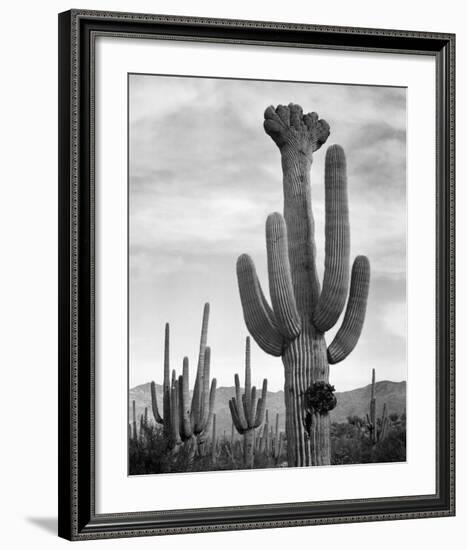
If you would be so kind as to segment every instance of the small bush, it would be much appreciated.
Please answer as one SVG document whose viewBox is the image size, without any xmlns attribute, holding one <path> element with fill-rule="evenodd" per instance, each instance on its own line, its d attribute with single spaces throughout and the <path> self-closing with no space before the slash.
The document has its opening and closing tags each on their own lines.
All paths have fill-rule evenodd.
<svg viewBox="0 0 467 550">
<path fill-rule="evenodd" d="M 347 423 L 333 423 L 331 429 L 332 464 L 359 464 L 385 462 L 401 462 L 406 460 L 406 429 L 405 422 L 399 422 L 399 419 L 390 425 L 387 436 L 383 440 L 373 444 L 366 429 L 364 420 L 357 417 L 350 417 Z"/>
</svg>

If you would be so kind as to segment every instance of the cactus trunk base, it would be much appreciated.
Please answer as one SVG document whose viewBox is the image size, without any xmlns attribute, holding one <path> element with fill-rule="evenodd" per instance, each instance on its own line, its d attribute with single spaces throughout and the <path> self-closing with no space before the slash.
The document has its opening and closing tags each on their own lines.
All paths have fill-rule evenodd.
<svg viewBox="0 0 467 550">
<path fill-rule="evenodd" d="M 287 450 L 288 466 L 306 466 L 329 465 L 331 460 L 330 435 L 330 420 L 329 413 L 306 412 L 305 391 L 315 382 L 320 381 L 329 382 L 329 367 L 327 357 L 327 350 L 324 335 L 316 331 L 310 324 L 289 347 L 283 355 L 283 359 L 285 374 L 285 388 Z"/>
</svg>

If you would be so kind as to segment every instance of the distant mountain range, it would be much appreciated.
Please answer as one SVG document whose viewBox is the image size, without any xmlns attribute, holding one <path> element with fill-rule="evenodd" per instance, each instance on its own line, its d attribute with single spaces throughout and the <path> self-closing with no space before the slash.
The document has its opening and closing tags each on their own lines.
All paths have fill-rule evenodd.
<svg viewBox="0 0 467 550">
<path fill-rule="evenodd" d="M 336 392 L 337 406 L 331 413 L 331 421 L 336 422 L 345 422 L 347 417 L 355 415 L 364 418 L 369 409 L 371 384 L 364 387 L 344 392 Z M 389 414 L 393 413 L 402 414 L 406 407 L 406 382 L 378 381 L 376 385 L 376 394 L 377 416 L 381 415 L 384 403 L 386 403 Z M 228 403 L 229 399 L 235 395 L 235 387 L 217 387 L 215 410 L 218 436 L 222 436 L 224 431 L 229 438 L 232 424 Z M 153 420 L 151 401 L 150 382 L 132 388 L 129 393 L 130 421 L 132 416 L 132 401 L 135 400 L 137 418 L 144 413 L 144 409 L 148 406 L 148 417 Z M 267 408 L 269 412 L 269 421 L 275 422 L 276 413 L 279 413 L 279 424 L 280 430 L 285 430 L 285 418 L 284 391 L 267 392 Z M 156 383 L 156 391 L 158 400 L 159 410 L 162 411 L 162 386 Z"/>
</svg>

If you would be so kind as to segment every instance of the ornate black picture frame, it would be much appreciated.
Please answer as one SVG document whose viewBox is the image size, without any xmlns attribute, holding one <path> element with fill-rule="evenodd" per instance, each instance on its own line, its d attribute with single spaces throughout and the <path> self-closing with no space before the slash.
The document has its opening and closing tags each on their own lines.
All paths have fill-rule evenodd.
<svg viewBox="0 0 467 550">
<path fill-rule="evenodd" d="M 454 245 L 454 184 L 455 36 L 450 34 L 230 20 L 74 10 L 59 14 L 59 536 L 71 540 L 262 528 L 446 516 L 455 515 L 454 386 L 454 278 L 455 268 Z M 436 334 L 436 492 L 432 494 L 352 500 L 271 504 L 107 514 L 95 514 L 95 382 L 94 267 L 95 263 L 94 232 L 95 191 L 94 184 L 94 55 L 95 37 L 106 35 L 127 37 L 193 41 L 371 52 L 390 52 L 434 57 L 436 64 L 436 218 Z"/>
</svg>

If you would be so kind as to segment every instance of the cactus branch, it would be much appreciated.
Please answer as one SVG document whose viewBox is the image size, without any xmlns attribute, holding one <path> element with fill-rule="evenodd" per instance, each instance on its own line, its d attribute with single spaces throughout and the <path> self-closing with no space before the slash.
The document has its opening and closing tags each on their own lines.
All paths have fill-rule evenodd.
<svg viewBox="0 0 467 550">
<path fill-rule="evenodd" d="M 158 408 L 156 390 L 156 386 L 154 381 L 152 381 L 151 384 L 151 393 L 152 409 L 153 413 L 156 423 L 161 424 L 163 424 L 163 420 L 159 412 Z"/>
<path fill-rule="evenodd" d="M 235 398 L 233 398 L 229 400 L 229 407 L 231 414 L 233 424 L 235 427 L 239 434 L 243 435 L 246 429 L 242 423 L 240 421 L 238 413 L 239 408 L 237 407 Z"/>
<path fill-rule="evenodd" d="M 325 164 L 325 266 L 322 290 L 313 315 L 313 321 L 317 329 L 323 332 L 327 331 L 335 325 L 344 308 L 348 290 L 349 278 L 350 233 L 347 190 L 346 160 L 342 147 L 333 145 L 327 149 Z"/>
<path fill-rule="evenodd" d="M 248 255 L 244 254 L 237 259 L 237 276 L 240 295 L 245 322 L 249 331 L 257 343 L 265 352 L 274 356 L 281 356 L 283 349 L 284 341 L 283 337 L 278 328 L 274 313 L 267 303 L 261 288 L 252 259 Z"/>
<path fill-rule="evenodd" d="M 198 360 L 197 372 L 193 394 L 191 409 L 191 421 L 198 425 L 194 428 L 197 430 L 202 419 L 201 415 L 202 403 L 203 380 L 205 367 L 205 356 L 210 307 L 207 302 L 204 307 L 203 314 Z"/>
<path fill-rule="evenodd" d="M 253 465 L 255 442 L 255 429 L 259 427 L 263 420 L 267 394 L 267 379 L 263 381 L 262 393 L 259 400 L 255 386 L 251 387 L 251 357 L 250 338 L 247 336 L 245 350 L 245 387 L 243 395 L 241 392 L 240 383 L 238 374 L 235 374 L 235 390 L 236 396 L 229 400 L 229 407 L 231 414 L 233 424 L 240 435 L 243 435 L 244 457 L 244 466 L 251 469 Z"/>
<path fill-rule="evenodd" d="M 235 379 L 235 385 L 236 397 L 233 401 L 233 405 L 235 406 L 236 412 L 238 419 L 240 427 L 241 425 L 242 430 L 246 430 L 248 427 L 248 425 L 243 405 L 241 391 L 240 382 L 238 374 L 235 374 L 234 381 Z"/>
<path fill-rule="evenodd" d="M 169 323 L 166 323 L 165 328 L 164 351 L 164 366 L 163 389 L 163 417 L 167 421 L 163 423 L 166 435 L 169 435 L 169 430 L 168 426 L 171 413 L 171 392 L 170 369 L 170 328 Z"/>
<path fill-rule="evenodd" d="M 254 427 L 257 428 L 263 423 L 264 418 L 266 401 L 267 391 L 267 379 L 264 379 L 263 381 L 261 398 L 259 398 L 257 407 L 256 411 L 256 415 L 254 423 Z"/>
<path fill-rule="evenodd" d="M 288 251 L 287 232 L 285 221 L 281 214 L 274 213 L 268 216 L 266 224 L 266 239 L 268 263 L 268 268 L 270 292 L 272 305 L 277 321 L 279 329 L 285 338 L 290 340 L 295 338 L 299 335 L 301 328 L 301 320 L 296 305 L 292 282 Z"/>
<path fill-rule="evenodd" d="M 181 381 L 181 405 L 180 408 L 182 417 L 181 421 L 183 429 L 181 432 L 182 438 L 183 440 L 187 440 L 191 438 L 193 434 L 190 418 L 190 405 L 189 382 L 189 361 L 187 357 L 184 357 L 183 362 L 183 373 L 180 380 L 179 378 L 179 385 Z"/>
<path fill-rule="evenodd" d="M 355 347 L 359 339 L 362 330 L 366 312 L 368 294 L 369 290 L 370 270 L 369 262 L 367 256 L 357 256 L 354 262 L 352 270 L 349 299 L 342 324 L 328 350 L 328 360 L 330 364 L 338 363 L 347 357 Z"/>
<path fill-rule="evenodd" d="M 209 389 L 210 375 L 211 353 L 211 348 L 206 346 L 204 360 L 203 383 L 202 394 L 203 398 L 201 402 L 201 409 L 200 413 L 201 421 L 204 425 L 207 422 L 209 414 L 209 395 L 210 397 Z"/>
</svg>

